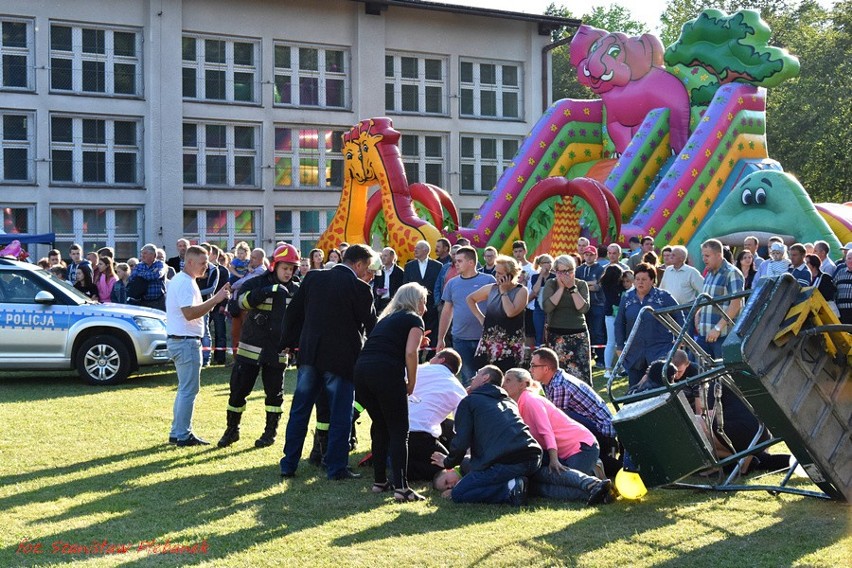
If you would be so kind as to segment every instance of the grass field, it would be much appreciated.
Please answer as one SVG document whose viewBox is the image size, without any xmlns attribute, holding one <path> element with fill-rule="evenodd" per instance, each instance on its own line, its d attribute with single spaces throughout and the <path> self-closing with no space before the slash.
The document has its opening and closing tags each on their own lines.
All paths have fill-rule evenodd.
<svg viewBox="0 0 852 568">
<path fill-rule="evenodd" d="M 0 387 L 0 567 L 76 564 L 87 566 L 210 565 L 223 566 L 765 566 L 849 566 L 852 549 L 848 505 L 791 495 L 772 496 L 764 492 L 718 493 L 653 489 L 641 502 L 623 501 L 601 508 L 533 499 L 528 507 L 454 505 L 420 484 L 428 499 L 422 503 L 395 504 L 388 495 L 372 495 L 370 474 L 357 481 L 329 482 L 320 470 L 303 462 L 295 479 L 281 482 L 278 472 L 281 444 L 258 450 L 252 446 L 263 427 L 263 399 L 259 386 L 250 398 L 242 429 L 243 439 L 231 448 L 179 448 L 166 444 L 176 380 L 171 368 L 145 372 L 119 387 L 87 387 L 69 373 L 1 373 Z M 195 432 L 215 443 L 224 429 L 229 368 L 205 369 L 195 417 Z M 354 464 L 368 449 L 369 418 L 359 426 L 361 445 L 351 458 Z M 185 547 L 184 553 L 163 553 L 163 545 Z M 292 392 L 294 372 L 287 372 L 287 393 Z M 795 483 L 813 489 L 806 479 Z"/>
</svg>

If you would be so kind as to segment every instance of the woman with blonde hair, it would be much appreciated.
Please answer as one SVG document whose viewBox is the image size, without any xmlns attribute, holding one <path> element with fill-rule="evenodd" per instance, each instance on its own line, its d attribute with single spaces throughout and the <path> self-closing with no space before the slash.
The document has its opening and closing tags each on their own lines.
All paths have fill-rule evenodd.
<svg viewBox="0 0 852 568">
<path fill-rule="evenodd" d="M 413 392 L 416 381 L 419 349 L 424 336 L 424 325 L 422 317 L 425 312 L 428 294 L 426 288 L 415 282 L 401 286 L 381 315 L 364 346 L 354 368 L 356 399 L 370 413 L 374 477 L 373 493 L 393 491 L 395 500 L 403 502 L 425 499 L 408 486 L 407 477 L 409 419 L 407 396 Z M 390 454 L 393 481 L 388 481 L 387 460 Z"/>
<path fill-rule="evenodd" d="M 483 333 L 474 355 L 475 364 L 479 367 L 489 364 L 495 365 L 503 371 L 520 366 L 524 360 L 525 335 L 524 322 L 525 311 L 528 300 L 528 292 L 527 287 L 517 282 L 521 267 L 514 258 L 500 254 L 495 261 L 495 275 L 496 283 L 485 285 L 468 295 L 466 301 L 471 312 L 483 326 Z M 485 314 L 478 308 L 478 302 L 487 301 Z"/>
<path fill-rule="evenodd" d="M 568 255 L 560 255 L 555 260 L 556 278 L 546 283 L 543 295 L 544 301 L 543 308 L 547 315 L 547 343 L 559 356 L 559 367 L 591 385 L 592 377 L 590 339 L 585 315 L 590 309 L 588 285 L 584 280 L 575 278 L 576 261 Z"/>
</svg>

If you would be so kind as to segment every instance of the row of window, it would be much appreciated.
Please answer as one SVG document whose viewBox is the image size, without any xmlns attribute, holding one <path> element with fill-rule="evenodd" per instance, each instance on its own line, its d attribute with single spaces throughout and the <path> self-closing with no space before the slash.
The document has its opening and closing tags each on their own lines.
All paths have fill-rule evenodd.
<svg viewBox="0 0 852 568">
<path fill-rule="evenodd" d="M 130 117 L 84 117 L 53 114 L 50 118 L 50 183 L 116 186 L 142 186 L 142 120 Z M 260 188 L 261 155 L 260 126 L 253 124 L 217 123 L 188 121 L 183 123 L 183 181 L 185 186 Z M 343 185 L 343 158 L 341 154 L 341 138 L 345 129 L 275 125 L 274 130 L 274 187 L 284 189 L 340 189 Z M 460 189 L 464 192 L 486 192 L 493 188 L 501 172 L 509 165 L 519 146 L 520 137 L 493 137 L 462 134 L 460 138 Z M 35 182 L 35 118 L 32 112 L 0 111 L 0 139 L 2 146 L 0 157 L 0 183 Z M 447 187 L 447 134 L 402 134 L 400 146 L 408 182 L 422 182 Z"/>
<path fill-rule="evenodd" d="M 71 244 L 75 242 L 83 244 L 86 251 L 93 250 L 106 246 L 114 247 L 118 258 L 125 259 L 139 254 L 139 250 L 144 243 L 142 234 L 143 214 L 141 208 L 77 208 L 57 207 L 51 209 L 50 218 L 51 231 L 56 234 L 55 246 L 65 255 Z M 261 246 L 259 210 L 184 210 L 182 236 L 201 242 L 208 241 L 229 251 L 238 241 L 247 241 L 251 247 Z M 313 248 L 333 216 L 334 210 L 275 210 L 275 241 L 282 240 L 295 244 L 304 254 Z M 6 207 L 2 209 L 4 230 L 8 233 L 25 233 L 34 232 L 34 209 L 30 207 Z"/>
<path fill-rule="evenodd" d="M 143 96 L 142 35 L 140 29 L 111 29 L 52 23 L 50 27 L 50 55 L 49 74 L 51 91 L 119 96 Z M 184 99 L 256 104 L 260 102 L 261 70 L 260 63 L 260 40 L 241 40 L 193 34 L 182 36 L 182 93 Z M 350 49 L 342 47 L 305 45 L 276 42 L 274 46 L 273 99 L 275 105 L 340 109 L 350 109 L 351 96 Z M 385 58 L 385 108 L 387 112 L 447 116 L 449 112 L 448 58 L 389 52 Z M 465 117 L 485 117 L 493 119 L 519 119 L 522 115 L 522 66 L 516 62 L 498 62 L 461 59 L 459 63 L 459 115 Z M 34 22 L 28 19 L 2 19 L 0 86 L 6 89 L 34 90 Z"/>
</svg>

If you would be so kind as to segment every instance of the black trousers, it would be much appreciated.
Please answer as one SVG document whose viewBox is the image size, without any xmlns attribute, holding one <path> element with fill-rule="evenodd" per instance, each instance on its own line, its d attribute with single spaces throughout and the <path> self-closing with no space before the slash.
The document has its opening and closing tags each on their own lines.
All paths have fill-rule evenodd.
<svg viewBox="0 0 852 568">
<path fill-rule="evenodd" d="M 406 383 L 398 365 L 375 363 L 359 360 L 354 369 L 356 398 L 365 408 L 369 414 L 372 422 L 371 430 L 374 476 L 375 483 L 383 483 L 387 481 L 387 463 L 389 455 L 392 469 L 392 481 L 395 488 L 404 489 L 408 487 L 407 479 L 408 449 L 408 405 Z"/>
<path fill-rule="evenodd" d="M 427 432 L 414 431 L 409 433 L 408 440 L 408 480 L 431 481 L 437 473 L 444 469 L 431 463 L 432 454 L 437 451 L 447 455 L 448 451 L 444 444 Z"/>
<path fill-rule="evenodd" d="M 283 387 L 284 367 L 280 365 L 260 365 L 249 363 L 239 357 L 233 367 L 230 379 L 230 392 L 228 406 L 235 408 L 243 408 L 246 404 L 246 399 L 254 387 L 258 376 L 262 369 L 262 380 L 265 393 L 265 404 L 269 412 L 281 412 L 281 406 L 283 402 Z"/>
</svg>

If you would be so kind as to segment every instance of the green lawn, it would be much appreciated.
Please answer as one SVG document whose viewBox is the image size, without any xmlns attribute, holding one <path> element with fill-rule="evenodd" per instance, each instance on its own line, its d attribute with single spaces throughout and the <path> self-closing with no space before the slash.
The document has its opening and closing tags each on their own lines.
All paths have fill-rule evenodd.
<svg viewBox="0 0 852 568">
<path fill-rule="evenodd" d="M 303 463 L 296 478 L 282 483 L 277 472 L 282 444 L 259 450 L 252 446 L 263 427 L 263 401 L 260 386 L 250 398 L 242 429 L 243 439 L 231 448 L 178 448 L 166 444 L 176 379 L 170 368 L 137 375 L 122 387 L 85 387 L 70 373 L 0 373 L 0 566 L 76 564 L 130 566 L 204 564 L 230 566 L 468 566 L 476 564 L 507 566 L 816 566 L 848 566 L 851 548 L 848 506 L 800 496 L 772 496 L 764 492 L 718 493 L 653 489 L 641 502 L 620 501 L 600 509 L 534 499 L 528 507 L 454 505 L 421 485 L 429 498 L 423 503 L 401 504 L 369 491 L 371 478 L 346 482 L 328 482 L 320 470 Z M 195 432 L 215 443 L 224 428 L 229 369 L 205 369 L 195 417 Z M 159 549 L 138 551 L 141 542 L 205 545 L 205 552 L 160 555 Z M 128 547 L 128 551 L 73 553 L 70 547 L 103 544 Z M 361 445 L 351 458 L 354 464 L 367 450 L 369 421 L 365 416 L 359 428 Z M 40 542 L 41 554 L 22 551 Z M 294 372 L 287 379 L 288 392 L 292 392 Z"/>
</svg>

